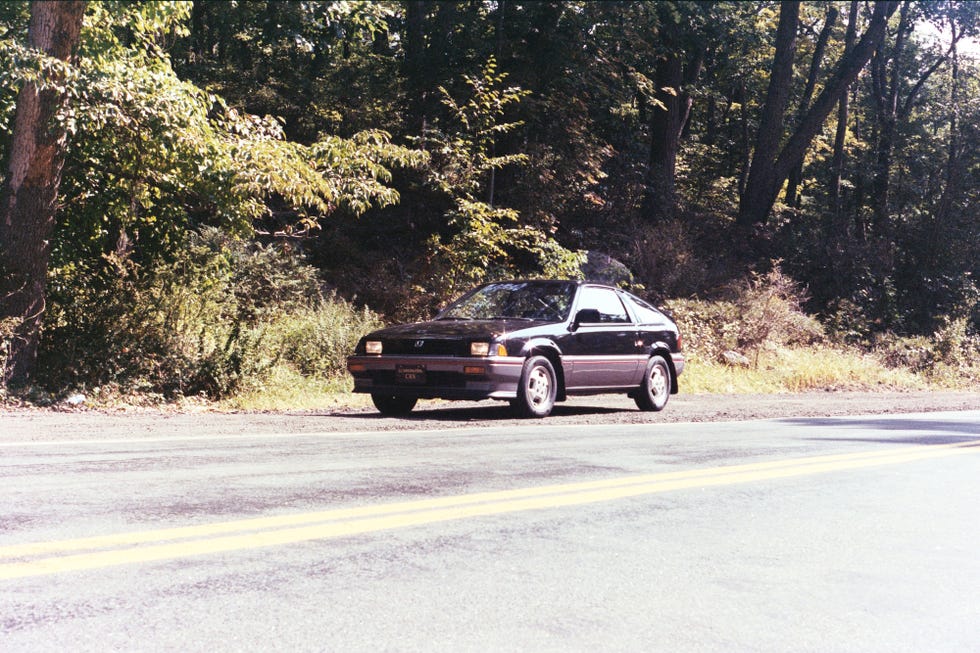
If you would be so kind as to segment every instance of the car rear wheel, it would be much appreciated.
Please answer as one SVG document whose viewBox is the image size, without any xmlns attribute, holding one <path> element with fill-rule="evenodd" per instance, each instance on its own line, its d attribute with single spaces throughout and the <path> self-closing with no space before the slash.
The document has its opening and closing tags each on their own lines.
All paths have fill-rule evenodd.
<svg viewBox="0 0 980 653">
<path fill-rule="evenodd" d="M 648 362 L 640 388 L 635 393 L 634 398 L 638 407 L 645 411 L 661 411 L 666 405 L 670 396 L 671 382 L 671 376 L 670 369 L 665 359 L 659 355 L 654 355 Z"/>
<path fill-rule="evenodd" d="M 555 404 L 557 393 L 557 383 L 555 371 L 550 361 L 542 356 L 533 356 L 525 361 L 518 388 L 517 398 L 511 403 L 517 414 L 523 417 L 542 418 L 550 414 Z"/>
<path fill-rule="evenodd" d="M 373 402 L 379 411 L 385 415 L 401 415 L 408 414 L 416 405 L 417 399 L 413 397 L 408 397 L 378 394 L 371 394 Z"/>
</svg>

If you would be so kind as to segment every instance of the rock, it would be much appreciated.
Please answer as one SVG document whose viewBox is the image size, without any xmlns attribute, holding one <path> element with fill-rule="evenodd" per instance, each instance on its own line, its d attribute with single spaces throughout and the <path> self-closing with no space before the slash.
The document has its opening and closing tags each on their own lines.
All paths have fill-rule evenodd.
<svg viewBox="0 0 980 653">
<path fill-rule="evenodd" d="M 743 355 L 733 350 L 727 350 L 722 355 L 723 361 L 730 366 L 735 367 L 749 367 L 750 363 L 749 359 Z"/>
<path fill-rule="evenodd" d="M 634 277 L 629 268 L 620 261 L 600 252 L 592 250 L 587 253 L 587 260 L 581 268 L 586 280 L 612 285 L 625 286 L 633 283 Z"/>
<path fill-rule="evenodd" d="M 64 401 L 69 405 L 75 407 L 84 404 L 87 399 L 85 395 L 78 393 L 71 395 Z"/>
</svg>

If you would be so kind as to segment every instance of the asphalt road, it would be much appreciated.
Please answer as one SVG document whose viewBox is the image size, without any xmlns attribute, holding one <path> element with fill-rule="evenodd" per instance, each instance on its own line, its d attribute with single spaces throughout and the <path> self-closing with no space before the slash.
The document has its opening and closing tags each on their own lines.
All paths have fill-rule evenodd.
<svg viewBox="0 0 980 653">
<path fill-rule="evenodd" d="M 46 651 L 975 651 L 980 650 L 980 410 L 892 416 L 808 418 L 712 423 L 575 424 L 534 422 L 398 431 L 360 431 L 210 433 L 159 426 L 149 434 L 78 438 L 7 431 L 0 439 L 0 651 Z"/>
</svg>

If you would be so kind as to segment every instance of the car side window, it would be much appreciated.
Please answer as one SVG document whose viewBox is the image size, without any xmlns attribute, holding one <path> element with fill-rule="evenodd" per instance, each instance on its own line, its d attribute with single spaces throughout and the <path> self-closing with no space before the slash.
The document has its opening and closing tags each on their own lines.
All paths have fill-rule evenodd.
<svg viewBox="0 0 980 653">
<path fill-rule="evenodd" d="M 629 323 L 630 319 L 622 302 L 615 292 L 608 289 L 587 286 L 582 289 L 578 310 L 591 309 L 598 311 L 600 318 L 599 323 Z"/>
<path fill-rule="evenodd" d="M 627 299 L 631 302 L 633 311 L 640 324 L 660 324 L 664 323 L 664 317 L 662 313 L 644 301 L 632 295 L 628 294 Z"/>
</svg>

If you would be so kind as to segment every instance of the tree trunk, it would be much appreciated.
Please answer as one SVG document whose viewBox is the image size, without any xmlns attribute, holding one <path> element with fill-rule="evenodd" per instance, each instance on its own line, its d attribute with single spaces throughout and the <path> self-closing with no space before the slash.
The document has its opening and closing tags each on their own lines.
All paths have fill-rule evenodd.
<svg viewBox="0 0 980 653">
<path fill-rule="evenodd" d="M 836 22 L 839 12 L 837 8 L 832 5 L 828 5 L 825 21 L 817 40 L 808 75 L 805 90 L 798 111 L 798 118 L 802 119 L 809 107 L 813 94 L 828 40 L 831 32 Z M 799 209 L 801 205 L 801 198 L 799 190 L 802 183 L 804 161 L 801 159 L 790 173 L 785 196 L 788 205 Z"/>
<path fill-rule="evenodd" d="M 775 51 L 767 94 L 761 117 L 744 195 L 741 200 L 737 223 L 743 227 L 764 223 L 766 214 L 774 202 L 781 180 L 777 180 L 773 162 L 776 157 L 783 130 L 783 120 L 789 97 L 793 73 L 793 61 L 796 49 L 800 4 L 797 0 L 780 4 L 780 16 L 776 34 Z M 765 206 L 765 211 L 760 215 L 759 208 Z"/>
<path fill-rule="evenodd" d="M 430 2 L 426 0 L 409 0 L 406 5 L 406 14 L 404 50 L 404 59 L 402 73 L 406 81 L 407 99 L 406 109 L 410 130 L 419 135 L 426 129 L 426 117 L 425 113 L 427 88 L 424 80 L 426 59 L 425 24 Z"/>
<path fill-rule="evenodd" d="M 55 81 L 42 91 L 33 82 L 25 83 L 18 96 L 6 176 L 0 196 L 0 322 L 12 325 L 13 330 L 7 339 L 6 363 L 2 378 L 4 386 L 24 384 L 32 380 L 45 301 L 46 282 L 57 195 L 64 159 L 65 131 L 55 119 L 65 102 L 66 94 L 57 88 L 64 80 Z M 86 3 L 82 1 L 48 2 L 36 0 L 32 4 L 28 37 L 30 46 L 60 60 L 70 61 L 78 42 Z"/>
<path fill-rule="evenodd" d="M 935 216 L 936 223 L 930 232 L 933 239 L 945 231 L 946 226 L 951 222 L 953 210 L 954 200 L 958 194 L 960 183 L 960 141 L 958 113 L 960 109 L 959 86 L 960 69 L 958 54 L 956 50 L 956 27 L 954 23 L 952 62 L 950 78 L 950 96 L 947 153 L 947 162 L 945 174 L 945 184 Z"/>
<path fill-rule="evenodd" d="M 892 64 L 891 75 L 887 75 L 887 61 L 882 48 L 878 55 L 881 59 L 874 71 L 874 79 L 876 110 L 879 130 L 872 193 L 874 228 L 878 234 L 887 237 L 888 211 L 890 188 L 891 163 L 896 129 L 898 122 L 898 90 L 900 80 L 903 76 L 901 68 L 906 37 L 911 28 L 909 21 L 909 0 L 902 4 L 901 17 L 893 51 L 890 57 Z"/>
<path fill-rule="evenodd" d="M 793 166 L 800 160 L 838 101 L 867 63 L 884 38 L 888 20 L 898 6 L 898 2 L 876 2 L 867 30 L 852 51 L 841 58 L 834 73 L 827 81 L 823 89 L 793 134 L 773 162 L 772 156 L 775 149 L 772 140 L 778 141 L 779 125 L 766 125 L 765 118 L 759 129 L 760 133 L 745 192 L 741 199 L 737 223 L 741 228 L 750 228 L 756 225 L 764 225 L 780 188 Z M 775 130 L 776 134 L 762 134 L 764 128 Z M 789 3 L 781 5 L 784 10 Z M 764 147 L 759 151 L 760 143 Z"/>
<path fill-rule="evenodd" d="M 679 120 L 681 105 L 679 94 L 683 75 L 683 63 L 676 53 L 660 60 L 656 67 L 655 81 L 657 89 L 656 102 L 650 109 L 650 144 L 645 193 L 642 210 L 643 215 L 650 221 L 659 221 L 673 217 L 677 201 L 674 180 L 680 133 Z"/>
<path fill-rule="evenodd" d="M 849 93 L 846 89 L 839 101 L 837 125 L 835 135 L 832 164 L 833 174 L 832 190 L 833 200 L 833 217 L 835 223 L 839 223 L 841 208 L 841 203 L 844 151 L 849 113 Z M 858 0 L 852 0 L 849 15 L 844 50 L 845 55 L 850 52 L 853 47 L 856 34 L 856 20 L 858 8 Z M 827 232 L 836 231 L 833 224 Z"/>
</svg>

